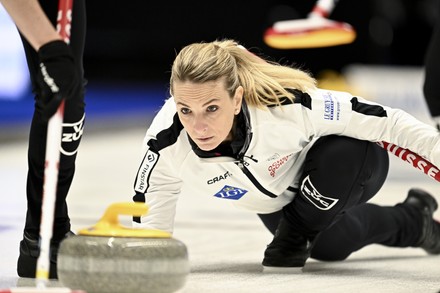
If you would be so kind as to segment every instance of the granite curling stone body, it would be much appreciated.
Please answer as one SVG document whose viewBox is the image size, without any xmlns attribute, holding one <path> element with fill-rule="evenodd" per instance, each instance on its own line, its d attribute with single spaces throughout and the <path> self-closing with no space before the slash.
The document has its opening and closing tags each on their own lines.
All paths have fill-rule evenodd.
<svg viewBox="0 0 440 293">
<path fill-rule="evenodd" d="M 94 227 L 79 231 L 77 236 L 68 237 L 61 242 L 58 257 L 58 276 L 61 283 L 67 287 L 85 290 L 89 293 L 141 293 L 146 292 L 163 293 L 174 292 L 183 287 L 190 270 L 189 265 L 187 249 L 183 242 L 171 237 L 169 233 L 158 230 L 134 229 L 121 226 L 118 221 L 118 214 L 138 216 L 145 214 L 148 208 L 144 203 L 115 203 L 109 207 L 103 217 Z"/>
</svg>

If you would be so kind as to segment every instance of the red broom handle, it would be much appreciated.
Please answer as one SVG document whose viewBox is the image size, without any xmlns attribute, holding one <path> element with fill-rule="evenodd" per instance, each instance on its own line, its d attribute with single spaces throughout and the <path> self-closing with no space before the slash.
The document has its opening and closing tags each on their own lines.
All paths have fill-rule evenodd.
<svg viewBox="0 0 440 293">
<path fill-rule="evenodd" d="M 72 20 L 72 14 L 73 0 L 60 0 L 59 2 L 59 6 L 57 20 L 57 30 L 60 35 L 66 43 L 69 43 L 70 41 L 71 24 Z"/>
<path fill-rule="evenodd" d="M 48 121 L 46 145 L 44 178 L 42 202 L 42 213 L 40 227 L 40 254 L 37 260 L 36 277 L 37 288 L 45 288 L 47 282 L 49 278 L 50 258 L 50 241 L 52 237 L 53 231 L 52 231 L 54 220 L 55 207 L 59 167 L 62 130 L 62 126 L 64 115 L 64 98 L 60 104 L 55 114 Z M 72 10 L 73 0 L 59 0 L 59 6 L 57 20 L 57 31 L 65 42 L 69 44 L 70 38 L 70 32 L 72 17 Z"/>
<path fill-rule="evenodd" d="M 406 162 L 410 164 L 417 169 L 423 172 L 431 178 L 435 180 L 440 182 L 440 172 L 438 168 L 430 162 L 419 155 L 409 150 L 387 142 L 384 141 L 376 143 L 380 146 L 401 159 Z"/>
</svg>

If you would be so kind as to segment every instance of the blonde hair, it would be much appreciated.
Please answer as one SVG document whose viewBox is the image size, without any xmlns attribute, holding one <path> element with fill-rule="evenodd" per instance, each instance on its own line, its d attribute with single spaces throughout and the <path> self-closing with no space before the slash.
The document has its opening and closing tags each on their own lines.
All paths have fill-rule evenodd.
<svg viewBox="0 0 440 293">
<path fill-rule="evenodd" d="M 225 78 L 226 89 L 232 98 L 237 87 L 241 85 L 244 90 L 244 97 L 248 105 L 252 105 L 261 108 L 272 105 L 280 105 L 285 97 L 293 101 L 295 96 L 286 89 L 297 89 L 302 91 L 306 91 L 315 87 L 317 82 L 305 71 L 282 65 L 275 62 L 264 60 L 243 48 L 234 40 L 225 39 L 207 43 L 196 43 L 188 45 L 181 50 L 173 62 L 170 83 L 170 92 L 173 96 L 173 90 L 174 82 L 183 82 L 188 81 L 198 83 L 218 80 L 222 78 Z"/>
</svg>

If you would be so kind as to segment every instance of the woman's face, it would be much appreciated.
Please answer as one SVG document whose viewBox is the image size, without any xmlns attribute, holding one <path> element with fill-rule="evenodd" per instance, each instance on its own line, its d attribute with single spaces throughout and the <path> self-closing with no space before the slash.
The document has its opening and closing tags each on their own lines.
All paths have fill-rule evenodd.
<svg viewBox="0 0 440 293">
<path fill-rule="evenodd" d="M 224 79 L 220 79 L 203 83 L 183 82 L 175 82 L 173 86 L 174 97 L 180 121 L 191 138 L 198 146 L 201 150 L 208 151 L 215 149 L 223 141 L 232 139 L 231 132 L 235 115 L 240 112 L 243 93 L 243 89 L 240 85 L 236 90 L 232 99 L 225 88 Z"/>
</svg>

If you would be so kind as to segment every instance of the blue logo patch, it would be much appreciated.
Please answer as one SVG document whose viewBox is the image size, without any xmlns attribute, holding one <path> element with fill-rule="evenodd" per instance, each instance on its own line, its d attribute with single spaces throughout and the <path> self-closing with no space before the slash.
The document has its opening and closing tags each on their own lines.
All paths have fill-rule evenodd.
<svg viewBox="0 0 440 293">
<path fill-rule="evenodd" d="M 225 185 L 220 191 L 213 195 L 216 197 L 225 199 L 236 200 L 240 199 L 241 197 L 245 195 L 248 191 L 243 189 Z"/>
</svg>

